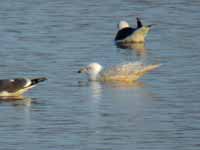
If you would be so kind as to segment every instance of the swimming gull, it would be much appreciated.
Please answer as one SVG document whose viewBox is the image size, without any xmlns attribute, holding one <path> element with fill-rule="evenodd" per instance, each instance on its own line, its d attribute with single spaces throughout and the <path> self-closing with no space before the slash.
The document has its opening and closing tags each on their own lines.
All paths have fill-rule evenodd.
<svg viewBox="0 0 200 150">
<path fill-rule="evenodd" d="M 145 42 L 145 39 L 150 30 L 150 29 L 152 25 L 153 24 L 149 25 L 143 25 L 140 19 L 138 17 L 136 18 L 137 22 L 137 26 L 136 28 L 130 27 L 131 26 L 127 23 L 129 22 L 124 21 L 120 21 L 119 25 L 118 23 L 118 28 L 119 30 L 116 35 L 115 40 L 116 43 L 122 43 L 137 42 L 135 43 L 140 42 Z"/>
<path fill-rule="evenodd" d="M 161 65 L 159 64 L 148 65 L 146 67 L 145 65 L 139 62 L 135 62 L 133 63 L 129 63 L 120 65 L 107 69 L 103 69 L 103 68 L 100 64 L 96 63 L 92 63 L 85 67 L 80 69 L 78 72 L 79 73 L 83 73 L 87 74 L 88 78 L 88 80 L 92 81 L 109 82 L 118 82 L 131 83 L 137 80 L 144 75 L 149 72 L 159 67 Z"/>
<path fill-rule="evenodd" d="M 0 82 L 0 97 L 14 97 L 21 96 L 22 94 L 35 86 L 40 82 L 47 80 L 47 78 L 43 77 L 39 77 L 41 78 L 35 78 L 31 79 L 27 78 L 23 78 L 7 79 L 1 79 Z"/>
</svg>

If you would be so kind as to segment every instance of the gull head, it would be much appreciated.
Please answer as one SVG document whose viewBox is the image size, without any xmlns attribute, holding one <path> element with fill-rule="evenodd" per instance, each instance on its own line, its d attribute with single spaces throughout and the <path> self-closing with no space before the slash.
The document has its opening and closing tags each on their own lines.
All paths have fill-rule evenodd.
<svg viewBox="0 0 200 150">
<path fill-rule="evenodd" d="M 96 63 L 93 63 L 89 64 L 89 65 L 85 67 L 80 69 L 78 72 L 79 73 L 84 73 L 88 75 L 88 79 L 91 80 L 97 80 L 97 78 L 99 74 L 103 68 L 100 64 Z"/>
<path fill-rule="evenodd" d="M 124 28 L 130 27 L 128 23 L 129 22 L 124 21 L 120 21 L 120 23 L 118 25 L 118 29 L 120 30 Z"/>
</svg>

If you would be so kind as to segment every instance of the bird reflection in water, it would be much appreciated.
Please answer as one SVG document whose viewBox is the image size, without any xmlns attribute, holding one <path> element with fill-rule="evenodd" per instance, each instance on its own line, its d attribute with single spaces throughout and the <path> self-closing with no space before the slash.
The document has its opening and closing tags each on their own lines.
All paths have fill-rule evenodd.
<svg viewBox="0 0 200 150">
<path fill-rule="evenodd" d="M 91 92 L 91 94 L 93 98 L 97 100 L 101 98 L 103 90 L 103 89 L 108 88 L 118 89 L 122 90 L 131 89 L 136 89 L 145 87 L 145 84 L 139 81 L 134 82 L 130 83 L 123 83 L 119 82 L 109 83 L 103 82 L 105 83 L 93 81 L 79 81 L 79 86 L 83 87 L 84 86 L 89 86 L 91 89 L 92 94 Z"/>
<path fill-rule="evenodd" d="M 146 85 L 143 83 L 138 81 L 130 83 L 123 83 L 119 82 L 115 83 L 107 83 L 95 82 L 97 81 L 91 82 L 89 80 L 89 87 L 91 88 L 91 92 L 93 93 L 91 93 L 93 100 L 94 98 L 97 102 L 101 99 L 102 95 L 104 89 L 109 88 L 120 90 L 135 89 L 142 88 Z"/>
<path fill-rule="evenodd" d="M 141 57 L 141 59 L 145 59 L 147 56 L 147 50 L 145 46 L 145 43 L 116 43 L 116 46 L 119 48 L 123 49 L 127 49 L 135 52 L 137 56 Z"/>
<path fill-rule="evenodd" d="M 129 84 L 125 83 L 115 83 L 109 84 L 109 86 L 115 89 L 135 89 L 142 88 L 146 85 L 145 84 L 139 81 L 135 81 L 137 82 L 127 83 Z"/>
<path fill-rule="evenodd" d="M 32 102 L 33 103 L 32 99 L 27 97 L 22 96 L 18 96 L 16 97 L 0 97 L 0 103 L 11 103 L 12 105 L 17 107 L 18 106 L 27 106 L 27 107 L 31 106 Z"/>
<path fill-rule="evenodd" d="M 91 89 L 91 93 L 92 97 L 96 100 L 99 100 L 101 98 L 102 92 L 102 84 L 100 82 L 94 81 L 79 81 L 78 83 L 80 87 L 82 87 L 89 86 Z"/>
<path fill-rule="evenodd" d="M 102 85 L 98 82 L 90 82 L 89 85 L 91 89 L 92 95 L 93 98 L 98 101 L 101 97 L 102 95 Z"/>
</svg>

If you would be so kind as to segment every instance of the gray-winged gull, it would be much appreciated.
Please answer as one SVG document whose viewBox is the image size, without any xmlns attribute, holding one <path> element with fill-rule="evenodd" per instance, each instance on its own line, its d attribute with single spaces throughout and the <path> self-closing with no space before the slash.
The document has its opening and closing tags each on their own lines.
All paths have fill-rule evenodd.
<svg viewBox="0 0 200 150">
<path fill-rule="evenodd" d="M 31 79 L 27 78 L 23 78 L 7 79 L 1 79 L 0 82 L 0 97 L 14 97 L 21 96 L 22 94 L 35 86 L 40 82 L 42 82 L 48 79 L 44 77 L 40 77 L 42 78 L 35 78 Z"/>
<path fill-rule="evenodd" d="M 145 42 L 145 39 L 150 30 L 150 29 L 152 25 L 143 25 L 140 19 L 138 17 L 136 18 L 137 22 L 137 26 L 136 28 L 130 27 L 131 26 L 127 23 L 129 22 L 124 21 L 120 21 L 119 25 L 118 23 L 118 28 L 119 30 L 116 35 L 115 40 L 116 43 L 121 43 L 138 42 Z"/>
<path fill-rule="evenodd" d="M 85 67 L 80 69 L 78 72 L 79 73 L 86 73 L 88 76 L 88 80 L 92 81 L 109 82 L 116 82 L 131 83 L 137 80 L 144 75 L 149 72 L 159 67 L 161 65 L 159 64 L 149 65 L 145 66 L 145 65 L 139 62 L 135 62 L 133 63 L 129 63 L 120 65 L 107 69 L 103 69 L 103 68 L 100 64 L 96 63 L 92 63 Z"/>
</svg>

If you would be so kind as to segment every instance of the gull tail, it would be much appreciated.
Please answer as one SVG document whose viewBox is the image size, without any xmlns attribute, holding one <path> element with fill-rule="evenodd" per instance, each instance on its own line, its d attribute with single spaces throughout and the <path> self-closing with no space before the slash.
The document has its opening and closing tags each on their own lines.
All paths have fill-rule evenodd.
<svg viewBox="0 0 200 150">
<path fill-rule="evenodd" d="M 144 75 L 149 72 L 153 71 L 154 70 L 160 66 L 160 64 L 155 64 L 153 65 L 149 65 L 145 67 L 141 70 L 136 73 L 140 76 L 140 77 Z"/>
<path fill-rule="evenodd" d="M 149 65 L 138 71 L 133 74 L 131 78 L 131 81 L 135 81 L 142 77 L 143 76 L 147 73 L 148 73 L 154 70 L 160 66 L 160 64 L 152 64 L 154 65 Z"/>
<path fill-rule="evenodd" d="M 48 79 L 45 77 L 39 77 L 41 78 L 37 78 L 31 79 L 31 86 L 34 85 L 39 84 L 37 83 L 42 82 Z"/>
</svg>

